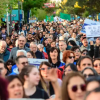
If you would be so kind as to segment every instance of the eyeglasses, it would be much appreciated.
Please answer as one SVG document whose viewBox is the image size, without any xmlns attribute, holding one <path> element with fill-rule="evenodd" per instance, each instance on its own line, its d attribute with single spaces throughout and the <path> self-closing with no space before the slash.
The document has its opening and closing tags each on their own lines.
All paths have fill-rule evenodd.
<svg viewBox="0 0 100 100">
<path fill-rule="evenodd" d="M 70 59 L 75 58 L 75 56 L 69 56 Z"/>
<path fill-rule="evenodd" d="M 94 67 L 96 68 L 100 66 L 100 62 L 99 64 L 95 64 Z"/>
<path fill-rule="evenodd" d="M 78 87 L 80 87 L 81 91 L 86 91 L 86 85 L 84 84 L 82 84 Z M 78 88 L 77 84 L 76 86 L 75 84 L 73 87 L 72 85 L 72 90 L 73 92 L 77 92 Z"/>
<path fill-rule="evenodd" d="M 24 65 L 28 64 L 28 62 L 23 62 L 20 64 Z"/>
<path fill-rule="evenodd" d="M 47 69 L 48 70 L 52 69 L 49 67 L 47 68 L 41 68 L 39 69 L 43 71 Z"/>
<path fill-rule="evenodd" d="M 92 74 L 87 74 L 89 75 L 85 74 L 84 75 L 85 78 L 95 76 Z"/>
</svg>

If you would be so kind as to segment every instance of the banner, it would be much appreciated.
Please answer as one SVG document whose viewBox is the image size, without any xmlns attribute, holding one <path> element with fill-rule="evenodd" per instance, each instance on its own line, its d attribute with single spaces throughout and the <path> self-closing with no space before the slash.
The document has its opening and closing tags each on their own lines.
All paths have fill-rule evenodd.
<svg viewBox="0 0 100 100">
<path fill-rule="evenodd" d="M 55 8 L 55 3 L 44 3 L 43 9 L 44 8 Z"/>
<path fill-rule="evenodd" d="M 60 18 L 71 21 L 71 17 L 70 14 L 68 14 L 60 13 Z"/>
<path fill-rule="evenodd" d="M 48 22 L 54 21 L 54 19 L 53 15 L 51 16 L 46 16 L 46 21 L 50 21 Z"/>
<path fill-rule="evenodd" d="M 28 58 L 29 65 L 30 64 L 36 66 L 38 69 L 40 65 L 40 64 L 45 61 L 49 61 L 46 59 L 36 59 Z"/>
<path fill-rule="evenodd" d="M 93 25 L 89 26 L 85 26 L 86 34 L 87 37 L 100 37 L 100 25 Z"/>
<path fill-rule="evenodd" d="M 81 33 L 86 33 L 85 26 L 96 25 L 100 25 L 100 22 L 94 21 L 89 19 L 85 19 L 84 24 L 82 28 Z"/>
</svg>

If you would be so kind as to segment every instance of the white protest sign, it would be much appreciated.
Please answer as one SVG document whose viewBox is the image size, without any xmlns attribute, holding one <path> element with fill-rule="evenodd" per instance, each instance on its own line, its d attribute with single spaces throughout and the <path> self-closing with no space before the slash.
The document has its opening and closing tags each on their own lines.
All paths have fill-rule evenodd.
<svg viewBox="0 0 100 100">
<path fill-rule="evenodd" d="M 38 69 L 40 65 L 40 64 L 45 61 L 49 61 L 46 59 L 36 59 L 28 58 L 29 64 L 36 66 Z"/>
<path fill-rule="evenodd" d="M 82 27 L 82 28 L 81 32 L 84 33 L 86 33 L 85 26 L 98 25 L 100 25 L 100 22 L 94 21 L 89 19 L 85 19 L 84 24 Z"/>
<path fill-rule="evenodd" d="M 85 26 L 86 32 L 86 36 L 89 37 L 100 37 L 100 25 L 92 25 L 90 26 Z"/>
</svg>

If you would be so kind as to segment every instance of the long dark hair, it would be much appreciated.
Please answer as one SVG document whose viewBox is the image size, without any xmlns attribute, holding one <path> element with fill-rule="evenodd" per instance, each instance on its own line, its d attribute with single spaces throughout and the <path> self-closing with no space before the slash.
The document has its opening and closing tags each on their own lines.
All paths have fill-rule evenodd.
<svg viewBox="0 0 100 100">
<path fill-rule="evenodd" d="M 60 62 L 60 52 L 58 48 L 54 47 L 52 47 L 52 49 L 51 47 L 48 55 L 48 59 L 51 64 L 52 62 L 52 60 L 50 56 L 50 52 L 53 52 L 55 49 L 58 53 L 58 57 L 57 58 L 58 62 Z"/>
<path fill-rule="evenodd" d="M 84 76 L 78 72 L 71 72 L 73 73 L 69 73 L 68 75 L 64 77 L 62 84 L 61 94 L 62 100 L 71 100 L 68 93 L 68 85 L 71 78 L 79 76 L 79 77 L 83 79 L 86 84 L 86 82 Z"/>
<path fill-rule="evenodd" d="M 11 76 L 7 76 L 6 78 L 8 82 L 9 83 L 13 81 L 14 79 L 18 79 L 21 83 L 23 87 L 23 83 L 19 77 L 20 76 L 14 75 L 9 75 Z M 25 94 L 24 87 L 23 89 L 23 94 L 24 92 L 23 98 L 27 98 L 27 96 Z"/>
</svg>

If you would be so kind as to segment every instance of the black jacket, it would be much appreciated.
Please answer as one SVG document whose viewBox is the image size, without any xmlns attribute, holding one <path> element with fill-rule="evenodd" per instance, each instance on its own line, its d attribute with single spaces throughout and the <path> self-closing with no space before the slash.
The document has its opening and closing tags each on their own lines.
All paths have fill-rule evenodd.
<svg viewBox="0 0 100 100">
<path fill-rule="evenodd" d="M 54 95 L 54 90 L 50 81 L 49 92 L 50 90 L 50 96 L 53 95 Z M 38 87 L 42 89 L 43 89 L 41 81 L 40 80 Z"/>
<path fill-rule="evenodd" d="M 37 52 L 35 54 L 37 59 L 45 59 L 43 53 L 39 51 L 35 51 Z"/>
</svg>

